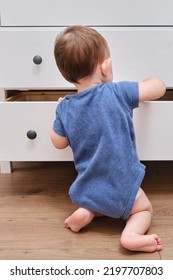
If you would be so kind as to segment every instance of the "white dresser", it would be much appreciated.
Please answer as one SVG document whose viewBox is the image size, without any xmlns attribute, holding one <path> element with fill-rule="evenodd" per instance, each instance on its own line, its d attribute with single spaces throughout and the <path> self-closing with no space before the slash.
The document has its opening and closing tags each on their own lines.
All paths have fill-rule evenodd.
<svg viewBox="0 0 173 280">
<path fill-rule="evenodd" d="M 107 0 L 67 1 L 51 0 L 0 0 L 0 13 L 1 17 L 0 36 L 0 138 L 0 152 L 1 172 L 11 172 L 10 162 L 15 161 L 69 161 L 73 159 L 70 148 L 60 151 L 56 150 L 53 146 L 50 139 L 50 132 L 54 118 L 54 114 L 57 103 L 58 96 L 74 89 L 71 84 L 67 83 L 59 73 L 54 60 L 53 52 L 55 36 L 66 26 L 76 24 L 88 25 L 96 29 L 105 36 L 110 46 L 113 63 L 114 81 L 123 80 L 129 80 L 140 81 L 149 76 L 159 76 L 166 84 L 168 92 L 164 100 L 146 102 L 134 111 L 134 117 L 138 152 L 141 160 L 173 160 L 173 91 L 170 91 L 173 87 L 173 1 L 167 0 Z"/>
</svg>

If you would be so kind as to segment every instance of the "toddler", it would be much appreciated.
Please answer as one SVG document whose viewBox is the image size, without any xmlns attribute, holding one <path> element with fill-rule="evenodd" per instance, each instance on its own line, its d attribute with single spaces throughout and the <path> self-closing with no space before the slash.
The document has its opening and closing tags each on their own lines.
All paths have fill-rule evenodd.
<svg viewBox="0 0 173 280">
<path fill-rule="evenodd" d="M 104 215 L 115 218 L 120 218 L 126 220 L 126 225 L 121 235 L 120 242 L 123 247 L 133 251 L 142 251 L 149 252 L 160 251 L 162 248 L 162 242 L 158 235 L 154 234 L 145 234 L 150 227 L 152 216 L 152 205 L 141 187 L 145 172 L 145 166 L 139 161 L 136 149 L 135 135 L 132 118 L 132 113 L 134 108 L 138 107 L 139 102 L 156 99 L 162 96 L 165 92 L 165 84 L 159 79 L 154 77 L 148 78 L 140 82 L 124 81 L 113 83 L 113 77 L 110 53 L 108 45 L 103 36 L 94 29 L 83 26 L 75 25 L 67 28 L 56 37 L 54 52 L 57 65 L 64 78 L 71 83 L 77 88 L 77 93 L 65 97 L 59 100 L 56 112 L 56 116 L 51 134 L 51 138 L 55 147 L 59 149 L 63 149 L 70 145 L 74 155 L 74 163 L 78 174 L 69 191 L 72 202 L 78 206 L 77 210 L 65 220 L 65 227 L 70 228 L 72 231 L 77 232 L 91 222 L 93 218 Z"/>
</svg>

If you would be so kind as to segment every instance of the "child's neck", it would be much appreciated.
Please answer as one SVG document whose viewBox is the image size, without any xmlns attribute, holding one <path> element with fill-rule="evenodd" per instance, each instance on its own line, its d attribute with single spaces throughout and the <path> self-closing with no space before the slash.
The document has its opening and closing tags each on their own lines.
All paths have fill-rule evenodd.
<svg viewBox="0 0 173 280">
<path fill-rule="evenodd" d="M 77 89 L 78 93 L 84 91 L 97 85 L 101 83 L 95 83 L 93 84 L 86 84 L 88 85 L 78 84 L 76 85 L 75 83 L 75 85 Z"/>
<path fill-rule="evenodd" d="M 103 82 L 102 80 L 97 77 L 94 77 L 90 76 L 92 77 L 87 77 L 80 79 L 78 85 L 76 82 L 75 84 L 76 89 L 77 87 L 78 93 L 93 87 Z"/>
</svg>

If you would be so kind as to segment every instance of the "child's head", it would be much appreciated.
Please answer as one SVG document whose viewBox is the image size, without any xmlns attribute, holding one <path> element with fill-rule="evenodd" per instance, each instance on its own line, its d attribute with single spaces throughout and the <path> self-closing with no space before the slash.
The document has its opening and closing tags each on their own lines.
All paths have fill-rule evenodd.
<svg viewBox="0 0 173 280">
<path fill-rule="evenodd" d="M 68 82 L 74 83 L 78 83 L 79 80 L 87 76 L 92 75 L 98 64 L 103 62 L 106 59 L 110 57 L 109 47 L 106 41 L 103 36 L 94 29 L 83 26 L 76 25 L 67 28 L 61 33 L 57 37 L 55 43 L 54 53 L 56 62 L 59 69 L 61 73 Z"/>
</svg>

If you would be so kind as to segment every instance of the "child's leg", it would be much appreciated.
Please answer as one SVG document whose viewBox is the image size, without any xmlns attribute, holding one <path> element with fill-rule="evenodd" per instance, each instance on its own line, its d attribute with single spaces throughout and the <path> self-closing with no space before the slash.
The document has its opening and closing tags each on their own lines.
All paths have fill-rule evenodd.
<svg viewBox="0 0 173 280">
<path fill-rule="evenodd" d="M 91 222 L 96 215 L 92 212 L 84 208 L 78 208 L 73 214 L 66 219 L 64 223 L 65 227 L 70 228 L 72 231 L 77 232 L 82 228 L 84 227 Z"/>
<path fill-rule="evenodd" d="M 149 228 L 151 223 L 152 213 L 152 207 L 150 202 L 145 194 L 142 189 L 140 189 L 135 202 L 130 216 L 122 233 L 121 240 L 121 242 L 122 246 L 130 250 L 135 251 L 141 251 L 150 252 L 159 251 L 162 249 L 162 245 L 161 240 L 157 235 L 153 234 L 149 235 L 145 235 L 145 234 Z"/>
</svg>

